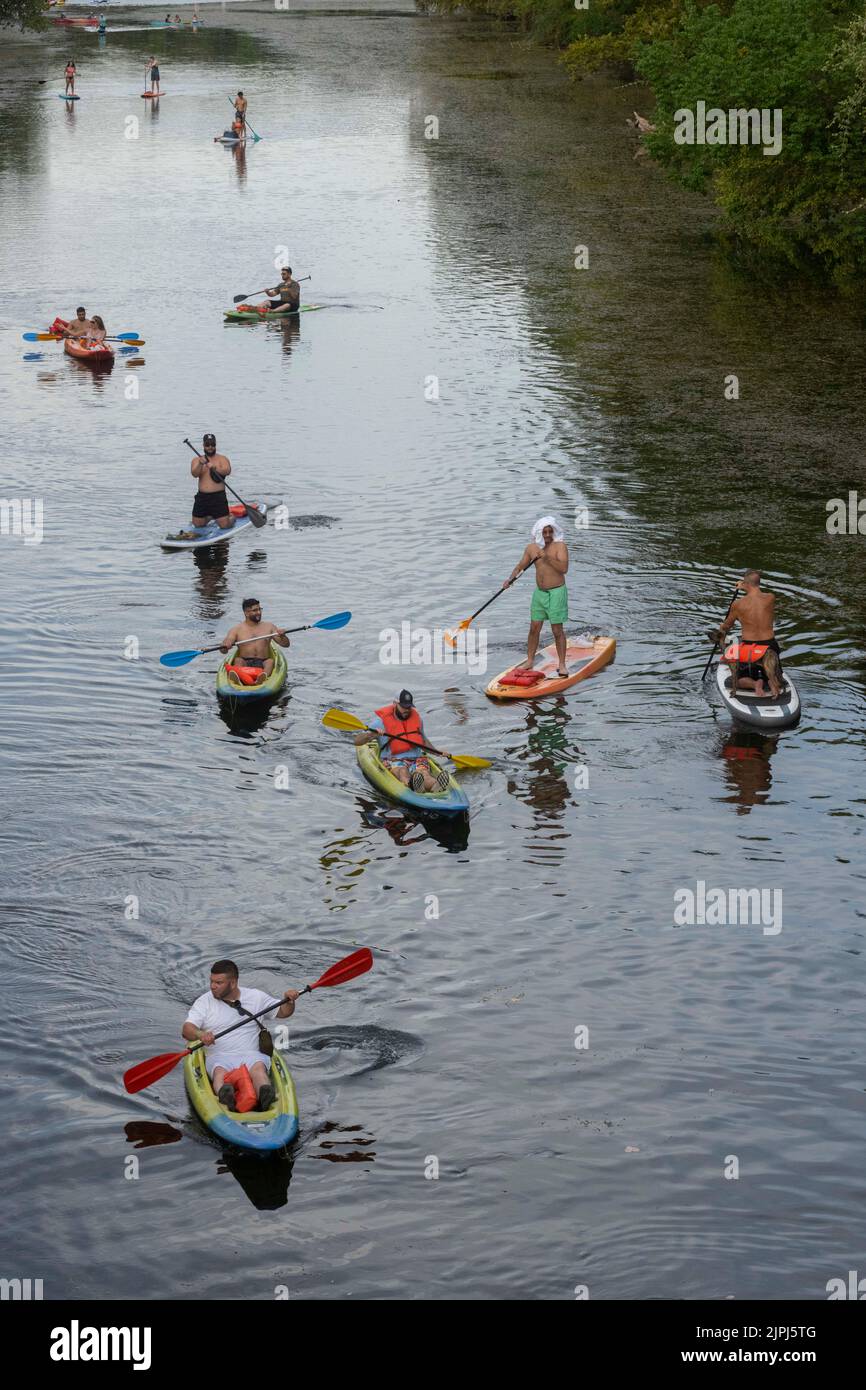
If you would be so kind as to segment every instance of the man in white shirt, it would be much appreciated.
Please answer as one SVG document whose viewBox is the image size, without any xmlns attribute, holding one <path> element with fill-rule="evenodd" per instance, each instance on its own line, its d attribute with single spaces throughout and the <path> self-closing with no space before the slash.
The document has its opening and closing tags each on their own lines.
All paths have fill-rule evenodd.
<svg viewBox="0 0 866 1390">
<path fill-rule="evenodd" d="M 210 990 L 197 998 L 191 1007 L 181 1034 L 187 1042 L 201 1042 L 207 1049 L 205 1065 L 220 1103 L 233 1111 L 235 1102 L 235 1088 L 225 1081 L 226 1074 L 243 1064 L 247 1066 L 257 1092 L 259 1110 L 268 1110 L 274 1102 L 275 1094 L 269 1078 L 269 1057 L 259 1049 L 259 1036 L 262 1020 L 250 1020 L 225 1037 L 215 1038 L 216 1033 L 240 1022 L 246 1014 L 254 1014 L 272 1005 L 277 1019 L 292 1016 L 300 991 L 287 989 L 280 1000 L 261 990 L 239 986 L 238 966 L 230 959 L 220 959 L 211 967 Z"/>
</svg>

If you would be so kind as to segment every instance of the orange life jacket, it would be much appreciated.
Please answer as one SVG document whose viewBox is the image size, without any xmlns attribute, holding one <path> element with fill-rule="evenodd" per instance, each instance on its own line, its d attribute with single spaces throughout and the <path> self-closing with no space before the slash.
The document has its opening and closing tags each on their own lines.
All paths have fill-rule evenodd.
<svg viewBox="0 0 866 1390">
<path fill-rule="evenodd" d="M 389 751 L 392 756 L 411 751 L 420 752 L 417 741 L 408 741 L 404 738 L 396 737 L 402 735 L 414 735 L 420 739 L 423 735 L 422 721 L 417 709 L 413 707 L 408 720 L 404 722 L 395 715 L 396 702 L 375 711 L 376 715 L 381 719 L 386 732 L 390 738 Z"/>
<path fill-rule="evenodd" d="M 768 650 L 769 643 L 746 643 L 741 641 L 734 644 L 725 651 L 725 660 L 749 664 L 757 664 Z"/>
</svg>

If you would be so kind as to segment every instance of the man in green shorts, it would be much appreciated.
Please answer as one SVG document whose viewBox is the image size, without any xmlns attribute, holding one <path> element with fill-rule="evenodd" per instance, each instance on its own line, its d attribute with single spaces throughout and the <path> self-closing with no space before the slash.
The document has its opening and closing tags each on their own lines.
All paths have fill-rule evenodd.
<svg viewBox="0 0 866 1390">
<path fill-rule="evenodd" d="M 563 625 L 568 619 L 568 602 L 565 576 L 568 570 L 569 560 L 563 532 L 553 517 L 547 516 L 540 519 L 533 528 L 531 541 L 525 550 L 522 559 L 503 586 L 507 587 L 532 564 L 536 565 L 536 588 L 532 597 L 526 666 L 532 668 L 544 622 L 550 622 L 559 663 L 559 676 L 567 676 L 566 659 L 567 643 Z"/>
</svg>

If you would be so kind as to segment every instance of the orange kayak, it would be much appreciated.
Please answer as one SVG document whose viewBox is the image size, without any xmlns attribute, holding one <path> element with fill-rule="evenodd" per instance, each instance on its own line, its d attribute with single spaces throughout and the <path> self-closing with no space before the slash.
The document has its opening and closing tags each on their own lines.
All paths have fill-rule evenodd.
<svg viewBox="0 0 866 1390">
<path fill-rule="evenodd" d="M 567 676 L 562 677 L 557 674 L 559 666 L 555 645 L 544 648 L 530 674 L 520 666 L 503 671 L 487 685 L 486 694 L 495 699 L 535 699 L 562 692 L 594 674 L 612 661 L 616 650 L 616 640 L 610 636 L 582 637 L 569 640 L 566 651 Z"/>
<path fill-rule="evenodd" d="M 86 346 L 79 341 L 71 339 L 64 339 L 64 350 L 66 354 L 80 361 L 96 365 L 106 365 L 113 362 L 115 354 L 113 348 L 107 343 L 91 346 Z"/>
</svg>

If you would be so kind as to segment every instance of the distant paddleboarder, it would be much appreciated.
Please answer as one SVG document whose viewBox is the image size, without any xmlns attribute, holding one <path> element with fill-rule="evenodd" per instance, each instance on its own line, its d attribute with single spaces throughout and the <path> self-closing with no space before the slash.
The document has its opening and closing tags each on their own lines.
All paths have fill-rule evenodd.
<svg viewBox="0 0 866 1390">
<path fill-rule="evenodd" d="M 160 94 L 160 72 L 157 60 L 154 55 L 148 59 L 146 71 L 146 81 L 149 78 L 151 86 L 151 93 Z"/>
<path fill-rule="evenodd" d="M 734 600 L 726 617 L 719 626 L 708 633 L 710 640 L 721 644 L 732 627 L 739 621 L 741 632 L 740 641 L 724 651 L 722 659 L 731 667 L 731 690 L 734 694 L 738 687 L 754 691 L 759 696 L 765 694 L 764 679 L 768 682 L 770 695 L 777 699 L 782 689 L 782 669 L 779 643 L 775 637 L 774 620 L 775 596 L 761 589 L 761 571 L 749 569 L 739 582 L 739 589 L 746 591 Z"/>
<path fill-rule="evenodd" d="M 270 310 L 277 313 L 295 313 L 299 311 L 300 305 L 300 284 L 292 278 L 292 267 L 284 267 L 281 271 L 281 282 L 279 286 L 265 291 L 270 297 Z"/>
<path fill-rule="evenodd" d="M 77 71 L 74 60 L 70 57 L 67 62 L 65 70 L 65 96 L 74 96 L 75 92 L 75 82 Z"/>
<path fill-rule="evenodd" d="M 240 123 L 241 129 L 241 133 L 245 135 L 246 131 L 246 117 L 248 104 L 243 92 L 239 90 L 234 103 L 234 107 L 236 114 L 236 120 Z"/>
<path fill-rule="evenodd" d="M 558 675 L 565 678 L 568 674 L 566 659 L 567 642 L 563 626 L 568 620 L 568 600 L 565 578 L 569 564 L 568 550 L 564 540 L 564 534 L 553 516 L 545 516 L 537 521 L 533 527 L 531 541 L 527 546 L 520 561 L 502 587 L 506 588 L 533 563 L 536 567 L 536 587 L 531 601 L 530 624 L 527 640 L 527 668 L 532 668 L 535 659 L 544 622 L 550 622 L 559 663 Z"/>
</svg>

